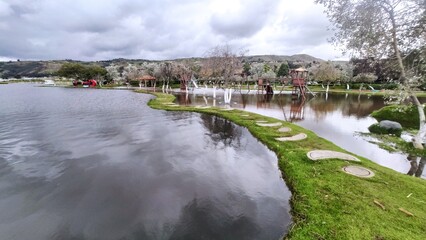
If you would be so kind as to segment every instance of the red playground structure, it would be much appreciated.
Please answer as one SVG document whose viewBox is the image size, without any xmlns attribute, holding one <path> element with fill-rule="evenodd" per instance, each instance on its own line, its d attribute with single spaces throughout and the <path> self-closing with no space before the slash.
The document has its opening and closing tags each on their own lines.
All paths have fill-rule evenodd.
<svg viewBox="0 0 426 240">
<path fill-rule="evenodd" d="M 291 70 L 290 74 L 292 78 L 292 86 L 293 84 L 292 96 L 298 96 L 296 97 L 303 96 L 301 97 L 305 98 L 307 88 L 306 84 L 306 80 L 308 76 L 308 72 L 306 69 L 302 68 L 299 68 Z"/>
</svg>

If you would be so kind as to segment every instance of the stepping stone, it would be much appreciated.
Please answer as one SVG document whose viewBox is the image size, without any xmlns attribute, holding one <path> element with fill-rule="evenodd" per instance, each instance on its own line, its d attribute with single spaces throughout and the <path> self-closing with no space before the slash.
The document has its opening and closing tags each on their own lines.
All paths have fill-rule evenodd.
<svg viewBox="0 0 426 240">
<path fill-rule="evenodd" d="M 370 178 L 374 176 L 375 176 L 374 172 L 366 168 L 358 166 L 347 166 L 342 168 L 343 171 L 348 174 L 363 178 Z"/>
<path fill-rule="evenodd" d="M 280 126 L 283 124 L 279 122 L 276 123 L 257 123 L 258 126 L 267 127 L 273 127 Z"/>
<path fill-rule="evenodd" d="M 223 111 L 231 111 L 235 109 L 232 108 L 223 108 L 219 110 Z"/>
<path fill-rule="evenodd" d="M 277 130 L 280 132 L 290 132 L 291 130 L 292 129 L 287 127 L 283 127 Z"/>
<path fill-rule="evenodd" d="M 161 103 L 164 105 L 177 105 L 174 103 L 168 102 L 166 103 Z"/>
<path fill-rule="evenodd" d="M 243 117 L 249 117 L 251 115 L 245 114 L 240 115 Z"/>
<path fill-rule="evenodd" d="M 197 106 L 194 108 L 205 109 L 210 108 L 210 106 Z"/>
<path fill-rule="evenodd" d="M 334 151 L 326 150 L 315 150 L 307 153 L 308 158 L 309 158 L 312 160 L 334 159 L 337 158 L 337 159 L 353 161 L 360 161 L 359 159 L 351 155 L 344 153 Z"/>
<path fill-rule="evenodd" d="M 284 137 L 276 138 L 276 140 L 284 142 L 285 141 L 299 141 L 307 138 L 307 135 L 303 133 L 300 133 L 293 136 L 289 137 Z"/>
<path fill-rule="evenodd" d="M 260 120 L 256 121 L 256 123 L 267 123 L 268 121 L 263 120 Z"/>
</svg>

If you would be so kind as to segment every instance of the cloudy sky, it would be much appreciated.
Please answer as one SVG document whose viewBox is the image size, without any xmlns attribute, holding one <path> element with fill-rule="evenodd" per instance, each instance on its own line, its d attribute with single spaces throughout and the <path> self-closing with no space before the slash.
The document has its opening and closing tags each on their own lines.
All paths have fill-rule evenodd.
<svg viewBox="0 0 426 240">
<path fill-rule="evenodd" d="M 0 0 L 0 60 L 18 59 L 43 60 L 64 59 L 87 60 L 104 60 L 116 58 L 138 58 L 158 60 L 202 56 L 212 47 L 227 43 L 235 49 L 248 49 L 247 55 L 257 55 L 264 54 L 287 55 L 303 53 L 330 60 L 341 58 L 340 51 L 336 50 L 326 41 L 333 34 L 326 29 L 330 26 L 321 6 L 314 4 L 312 0 L 149 0 Z"/>
</svg>

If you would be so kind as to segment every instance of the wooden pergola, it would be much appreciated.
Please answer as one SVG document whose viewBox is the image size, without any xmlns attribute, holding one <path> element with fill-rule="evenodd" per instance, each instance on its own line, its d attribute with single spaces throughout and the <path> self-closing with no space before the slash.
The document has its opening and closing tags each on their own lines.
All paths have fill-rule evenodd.
<svg viewBox="0 0 426 240">
<path fill-rule="evenodd" d="M 156 78 L 154 76 L 148 75 L 143 75 L 143 76 L 136 79 L 140 81 L 140 82 L 144 81 L 144 86 L 147 87 L 147 82 L 151 83 L 150 84 L 150 86 L 154 86 L 155 88 L 156 82 Z"/>
</svg>

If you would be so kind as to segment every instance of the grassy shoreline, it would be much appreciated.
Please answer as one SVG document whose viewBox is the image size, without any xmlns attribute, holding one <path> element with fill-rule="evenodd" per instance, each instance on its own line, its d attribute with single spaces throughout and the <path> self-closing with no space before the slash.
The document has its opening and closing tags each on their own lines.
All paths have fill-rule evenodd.
<svg viewBox="0 0 426 240">
<path fill-rule="evenodd" d="M 314 133 L 293 124 L 257 114 L 244 112 L 240 110 L 224 111 L 218 108 L 209 108 L 205 109 L 188 106 L 169 105 L 176 99 L 173 95 L 140 91 L 135 91 L 141 93 L 149 93 L 157 96 L 148 103 L 151 108 L 172 111 L 189 111 L 215 115 L 230 120 L 239 125 L 245 127 L 260 141 L 270 149 L 275 152 L 278 158 L 278 164 L 287 185 L 292 193 L 291 203 L 292 209 L 293 223 L 285 239 L 426 239 L 426 213 L 425 209 L 426 201 L 426 180 L 411 177 L 381 166 L 367 159 L 356 156 L 363 161 L 359 163 L 336 160 L 310 161 L 305 154 L 311 150 L 320 149 L 347 152 L 328 141 L 319 137 Z M 343 173 L 340 168 L 350 165 L 357 165 L 369 168 L 375 172 L 376 176 L 369 179 L 363 179 Z M 283 126 L 293 129 L 290 133 L 281 133 L 277 132 L 278 127 L 260 127 L 255 124 L 255 120 L 266 120 L 270 122 L 282 122 Z M 274 139 L 277 137 L 294 135 L 298 133 L 304 133 L 308 135 L 307 139 L 297 142 L 279 142 Z M 414 217 L 409 216 L 399 208 L 413 213 Z M 381 203 L 385 209 L 377 205 L 374 201 Z M 248 113 L 250 117 L 240 116 Z"/>
</svg>

